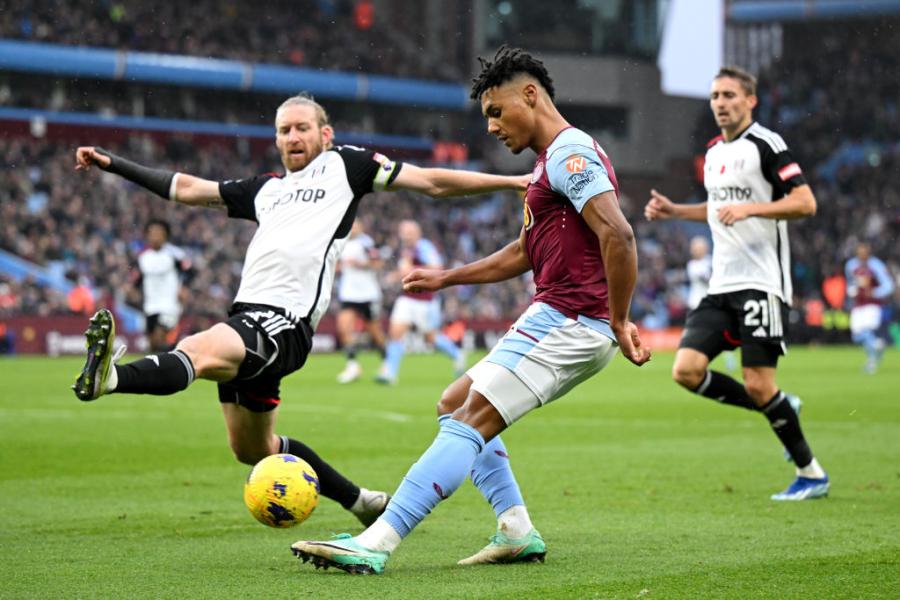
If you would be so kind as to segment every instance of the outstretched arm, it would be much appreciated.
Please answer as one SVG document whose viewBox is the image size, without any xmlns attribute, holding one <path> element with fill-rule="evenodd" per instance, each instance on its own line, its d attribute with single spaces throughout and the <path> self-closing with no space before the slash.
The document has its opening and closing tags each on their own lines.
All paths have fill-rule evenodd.
<svg viewBox="0 0 900 600">
<path fill-rule="evenodd" d="M 518 239 L 487 257 L 460 267 L 448 270 L 426 269 L 415 269 L 403 279 L 403 290 L 409 292 L 417 292 L 436 291 L 453 285 L 490 283 L 503 281 L 522 274 L 530 270 L 531 266 L 524 249 L 524 228 Z"/>
<path fill-rule="evenodd" d="M 143 187 L 165 199 L 172 200 L 188 205 L 224 208 L 224 204 L 220 195 L 218 182 L 211 181 L 187 174 L 144 166 L 114 154 L 100 147 L 79 147 L 76 151 L 76 170 L 88 170 L 94 165 L 101 169 L 121 176 Z"/>
<path fill-rule="evenodd" d="M 527 186 L 531 175 L 510 176 L 493 175 L 470 171 L 438 168 L 421 168 L 406 162 L 394 181 L 390 184 L 389 190 L 402 189 L 420 192 L 433 197 L 448 197 L 481 194 L 505 189 L 524 190 Z"/>
<path fill-rule="evenodd" d="M 689 204 L 677 204 L 673 202 L 667 197 L 652 189 L 650 199 L 646 205 L 644 211 L 645 217 L 648 221 L 673 219 L 697 221 L 703 222 L 707 220 L 707 203 Z"/>
<path fill-rule="evenodd" d="M 793 188 L 786 196 L 776 202 L 744 204 L 733 204 L 722 207 L 718 210 L 717 215 L 721 222 L 727 226 L 750 217 L 757 217 L 773 219 L 796 219 L 815 215 L 817 208 L 815 197 L 809 185 L 804 184 Z"/>
<path fill-rule="evenodd" d="M 631 362 L 639 366 L 650 360 L 650 351 L 642 345 L 636 326 L 629 319 L 629 310 L 637 278 L 637 255 L 634 235 L 631 227 L 621 212 L 615 192 L 609 191 L 592 197 L 583 208 L 582 216 L 599 240 L 608 283 L 610 325 L 624 355 Z"/>
</svg>

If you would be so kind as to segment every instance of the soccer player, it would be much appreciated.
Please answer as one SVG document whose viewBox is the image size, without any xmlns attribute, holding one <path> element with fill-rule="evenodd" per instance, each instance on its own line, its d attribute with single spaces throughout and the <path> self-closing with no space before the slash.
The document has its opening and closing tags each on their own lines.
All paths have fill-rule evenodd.
<svg viewBox="0 0 900 600">
<path fill-rule="evenodd" d="M 812 216 L 816 210 L 816 200 L 789 148 L 778 134 L 753 122 L 752 111 L 757 103 L 755 78 L 741 68 L 722 67 L 711 84 L 710 107 L 722 134 L 710 141 L 705 159 L 704 180 L 709 200 L 698 204 L 676 204 L 654 189 L 644 211 L 647 220 L 680 219 L 709 222 L 713 240 L 712 274 L 707 295 L 689 316 L 672 371 L 674 380 L 686 389 L 721 403 L 763 413 L 796 465 L 796 478 L 783 492 L 773 495 L 772 500 L 801 500 L 823 497 L 829 492 L 829 479 L 810 450 L 799 423 L 798 410 L 776 384 L 776 369 L 779 357 L 787 351 L 784 343 L 787 311 L 793 297 L 786 220 Z M 708 369 L 709 364 L 720 352 L 741 347 L 743 385 L 726 374 Z"/>
<path fill-rule="evenodd" d="M 146 321 L 146 333 L 151 352 L 162 352 L 173 347 L 168 335 L 178 324 L 182 309 L 179 298 L 183 274 L 190 269 L 190 261 L 187 255 L 181 248 L 169 243 L 170 227 L 167 222 L 159 220 L 150 220 L 145 227 L 146 248 L 138 255 L 139 284 L 142 291 L 144 313 Z"/>
<path fill-rule="evenodd" d="M 884 305 L 894 290 L 894 282 L 885 264 L 879 259 L 871 255 L 870 246 L 863 242 L 856 246 L 856 255 L 845 264 L 845 274 L 848 285 L 848 295 L 852 301 L 853 307 L 850 314 L 850 327 L 853 342 L 863 345 L 867 358 L 864 368 L 865 373 L 874 374 L 878 369 L 885 347 L 885 342 L 880 333 L 883 317 Z"/>
<path fill-rule="evenodd" d="M 385 353 L 385 335 L 380 322 L 382 294 L 378 278 L 378 271 L 383 263 L 373 240 L 365 232 L 360 219 L 355 219 L 347 243 L 343 251 L 339 262 L 340 276 L 337 295 L 341 305 L 337 318 L 338 335 L 347 358 L 346 366 L 337 378 L 338 382 L 344 384 L 357 380 L 362 375 L 362 367 L 356 359 L 357 349 L 355 335 L 357 320 L 361 319 L 375 346 L 384 359 Z"/>
<path fill-rule="evenodd" d="M 102 309 L 92 318 L 87 333 L 87 359 L 74 387 L 77 397 L 86 402 L 111 393 L 171 395 L 185 389 L 197 378 L 216 381 L 232 451 L 241 463 L 252 464 L 273 453 L 286 452 L 307 460 L 320 478 L 321 494 L 336 501 L 367 524 L 384 509 L 388 496 L 382 492 L 370 492 L 349 481 L 300 441 L 274 434 L 281 378 L 303 367 L 311 348 L 313 332 L 329 304 L 336 263 L 343 249 L 361 198 L 374 190 L 408 189 L 436 196 L 483 193 L 500 189 L 525 187 L 525 177 L 507 177 L 443 169 L 421 169 L 360 148 L 333 146 L 334 133 L 325 110 L 308 95 L 289 97 L 275 112 L 275 140 L 286 174 L 265 174 L 244 179 L 215 182 L 188 174 L 146 167 L 97 147 L 79 147 L 76 152 L 77 169 L 99 168 L 120 175 L 170 201 L 182 204 L 226 209 L 229 216 L 255 221 L 259 225 L 248 247 L 239 288 L 228 319 L 182 340 L 172 352 L 155 353 L 125 365 L 114 365 L 125 347 L 113 351 L 115 327 L 111 312 Z"/>
<path fill-rule="evenodd" d="M 449 270 L 416 269 L 403 280 L 407 291 L 434 291 L 452 285 L 499 282 L 533 270 L 536 289 L 534 302 L 488 355 L 448 388 L 438 404 L 441 426 L 435 441 L 408 472 L 382 517 L 356 538 L 345 534 L 325 542 L 299 541 L 292 546 L 294 553 L 318 566 L 335 566 L 351 573 L 382 573 L 390 554 L 420 521 L 442 500 L 450 496 L 469 475 L 498 515 L 498 530 L 488 546 L 460 563 L 471 564 L 542 560 L 547 547 L 531 523 L 499 434 L 526 414 L 558 398 L 605 367 L 620 347 L 625 357 L 639 366 L 651 358 L 627 315 L 637 275 L 637 258 L 633 233 L 619 207 L 616 178 L 609 160 L 598 143 L 585 133 L 569 125 L 553 103 L 554 85 L 543 64 L 522 50 L 502 47 L 491 61 L 482 60 L 482 70 L 474 82 L 472 97 L 480 102 L 489 130 L 516 155 L 528 147 L 538 154 L 524 204 L 524 223 L 519 239 L 486 258 Z"/>
<path fill-rule="evenodd" d="M 434 291 L 414 292 L 403 290 L 400 296 L 395 300 L 390 317 L 389 336 L 385 359 L 375 381 L 384 384 L 393 384 L 397 382 L 400 366 L 405 350 L 405 335 L 413 327 L 424 336 L 426 343 L 451 358 L 458 377 L 465 371 L 465 352 L 440 331 L 441 321 L 441 310 L 440 299 Z M 411 220 L 402 220 L 398 227 L 398 236 L 401 242 L 401 250 L 397 269 L 388 277 L 399 282 L 415 268 L 442 268 L 443 260 L 434 244 L 423 237 L 419 224 Z"/>
</svg>

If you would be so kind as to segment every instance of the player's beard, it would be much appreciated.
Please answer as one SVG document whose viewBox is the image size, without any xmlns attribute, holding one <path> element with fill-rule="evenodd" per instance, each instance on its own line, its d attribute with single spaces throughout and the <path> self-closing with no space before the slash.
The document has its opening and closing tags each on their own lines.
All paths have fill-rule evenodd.
<svg viewBox="0 0 900 600">
<path fill-rule="evenodd" d="M 308 143 L 304 146 L 304 151 L 299 163 L 294 159 L 289 150 L 285 150 L 282 159 L 287 171 L 292 172 L 300 171 L 304 169 L 321 154 L 324 148 L 324 144 L 321 139 L 317 141 Z"/>
</svg>

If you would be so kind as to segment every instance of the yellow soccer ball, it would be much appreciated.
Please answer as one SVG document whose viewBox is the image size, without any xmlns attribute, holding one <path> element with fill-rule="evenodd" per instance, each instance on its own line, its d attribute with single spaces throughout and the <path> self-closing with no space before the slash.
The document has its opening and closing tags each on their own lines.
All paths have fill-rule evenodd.
<svg viewBox="0 0 900 600">
<path fill-rule="evenodd" d="M 244 501 L 251 514 L 260 522 L 270 527 L 287 528 L 300 524 L 307 519 L 316 507 L 319 494 L 319 483 L 317 475 L 310 465 L 303 460 L 291 454 L 275 454 L 265 458 L 255 465 L 250 474 L 244 488 Z"/>
</svg>

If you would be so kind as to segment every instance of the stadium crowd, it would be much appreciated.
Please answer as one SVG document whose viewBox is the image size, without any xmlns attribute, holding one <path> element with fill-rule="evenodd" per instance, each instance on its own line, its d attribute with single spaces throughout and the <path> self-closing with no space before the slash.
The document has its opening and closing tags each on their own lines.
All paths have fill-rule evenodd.
<svg viewBox="0 0 900 600">
<path fill-rule="evenodd" d="M 855 35 L 836 28 L 821 30 L 816 51 L 792 51 L 760 76 L 758 121 L 780 132 L 799 159 L 818 199 L 818 216 L 790 224 L 796 306 L 801 314 L 806 304 L 824 300 L 823 282 L 840 275 L 858 240 L 869 241 L 874 255 L 883 259 L 895 277 L 900 275 L 900 129 L 898 80 L 889 74 L 900 71 L 900 63 L 889 36 Z M 136 256 L 143 246 L 143 225 L 153 217 L 172 223 L 172 242 L 187 249 L 195 266 L 185 309 L 193 318 L 220 318 L 236 290 L 242 256 L 254 226 L 229 220 L 222 213 L 171 206 L 116 177 L 73 173 L 73 147 L 31 138 L 3 138 L 0 145 L 10 167 L 0 174 L 0 248 L 69 276 L 69 280 L 87 279 L 97 298 L 112 298 L 138 305 L 131 282 Z M 405 217 L 421 222 L 426 237 L 434 241 L 450 263 L 461 263 L 494 251 L 515 237 L 521 224 L 521 200 L 510 193 L 464 201 L 435 201 L 404 194 L 391 196 L 375 194 L 365 199 L 360 212 L 376 242 L 389 257 L 397 248 L 396 224 Z M 690 237 L 708 232 L 702 225 L 645 223 L 641 214 L 645 197 L 622 197 L 623 209 L 636 231 L 640 246 L 640 274 L 632 313 L 646 328 L 681 324 L 687 312 L 685 271 Z M 214 179 L 234 178 L 271 170 L 279 161 L 274 151 L 256 156 L 240 141 L 198 147 L 177 136 L 164 143 L 134 135 L 127 146 L 114 149 L 147 164 L 168 166 Z M 523 278 L 502 286 L 451 289 L 443 293 L 447 319 L 511 318 L 529 301 L 529 279 Z M 3 34 L 66 42 L 76 35 L 46 16 L 53 3 L 16 3 L 0 17 Z M 69 300 L 33 281 L 19 282 L 0 280 L 4 312 L 47 313 L 72 311 Z M 114 45 L 149 48 L 162 41 L 137 26 L 110 33 L 88 24 L 83 39 Z M 102 20 L 123 6 L 123 22 L 141 22 L 139 4 L 102 2 L 73 8 Z M 701 156 L 705 141 L 718 133 L 708 113 L 701 119 L 694 141 Z M 162 49 L 205 53 L 180 38 Z M 175 16 L 206 3 L 161 7 Z M 242 5 L 228 4 L 224 10 L 239 24 Z M 320 3 L 310 3 L 312 13 L 324 19 Z M 397 292 L 396 285 L 385 294 L 386 307 Z M 206 39 L 202 26 L 192 40 Z M 697 201 L 705 197 L 698 182 Z M 28 36 L 23 20 L 31 20 Z M 846 65 L 835 73 L 834 64 Z"/>
<path fill-rule="evenodd" d="M 148 3 L 137 0 L 96 0 L 66 4 L 61 15 L 62 6 L 54 0 L 7 0 L 0 14 L 0 37 L 72 45 L 80 45 L 290 65 L 432 79 L 461 80 L 460 65 L 451 61 L 428 57 L 418 40 L 405 29 L 381 25 L 386 21 L 401 18 L 397 14 L 378 18 L 372 0 L 267 0 L 263 2 L 200 0 L 189 2 Z"/>
</svg>

